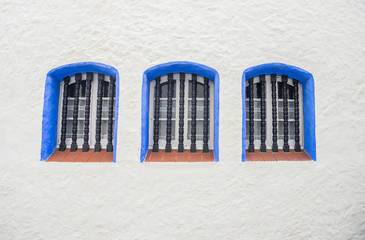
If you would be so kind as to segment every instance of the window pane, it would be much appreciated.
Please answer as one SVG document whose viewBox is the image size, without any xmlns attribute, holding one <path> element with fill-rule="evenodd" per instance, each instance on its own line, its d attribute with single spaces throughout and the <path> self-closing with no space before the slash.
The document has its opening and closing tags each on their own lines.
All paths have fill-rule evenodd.
<svg viewBox="0 0 365 240">
<path fill-rule="evenodd" d="M 103 99 L 102 102 L 102 118 L 108 118 L 109 108 L 109 99 Z"/>
<path fill-rule="evenodd" d="M 288 99 L 294 99 L 294 86 L 292 86 L 288 84 L 287 86 L 288 94 Z"/>
<path fill-rule="evenodd" d="M 292 101 L 288 101 L 288 119 L 294 119 L 294 102 Z M 281 100 L 282 101 L 278 101 L 278 119 L 282 119 L 282 120 L 284 119 L 283 112 L 283 101 Z"/>
<path fill-rule="evenodd" d="M 84 133 L 84 120 L 79 120 L 78 122 L 77 137 L 79 139 L 83 139 Z"/>
<path fill-rule="evenodd" d="M 78 96 L 82 97 L 85 97 L 86 89 L 86 81 L 84 80 L 80 82 L 80 95 Z"/>
<path fill-rule="evenodd" d="M 103 81 L 103 87 L 102 96 L 104 97 L 108 97 L 109 83 L 110 82 Z"/>
<path fill-rule="evenodd" d="M 78 120 L 77 137 L 79 139 L 83 139 L 84 129 L 84 120 Z M 73 120 L 67 120 L 66 137 L 71 139 L 72 138 L 72 134 Z"/>
<path fill-rule="evenodd" d="M 75 90 L 76 86 L 75 82 L 71 84 L 69 84 L 68 89 L 68 97 L 75 97 Z"/>
<path fill-rule="evenodd" d="M 261 86 L 260 82 L 256 83 L 254 85 L 254 98 L 261 98 Z"/>
<path fill-rule="evenodd" d="M 294 103 L 293 101 L 289 101 L 288 104 L 288 118 L 290 119 L 294 119 Z"/>
<path fill-rule="evenodd" d="M 160 100 L 160 108 L 159 117 L 162 118 L 167 118 L 167 100 Z M 172 102 L 172 118 L 175 118 L 176 116 L 176 102 L 174 99 Z"/>
<path fill-rule="evenodd" d="M 79 99 L 79 109 L 78 118 L 80 119 L 85 118 L 85 110 L 86 100 L 84 99 Z"/>
<path fill-rule="evenodd" d="M 261 138 L 261 121 L 254 121 L 254 139 L 256 140 L 260 140 Z"/>
<path fill-rule="evenodd" d="M 283 139 L 284 137 L 284 123 L 283 121 L 279 121 L 278 124 L 278 139 Z M 288 126 L 289 130 L 289 139 L 294 139 L 295 132 L 294 131 L 294 122 L 289 122 Z"/>
<path fill-rule="evenodd" d="M 103 139 L 107 139 L 108 125 L 108 120 L 102 120 L 101 131 L 101 138 Z"/>
<path fill-rule="evenodd" d="M 72 136 L 72 120 L 67 120 L 66 136 L 66 138 L 71 138 Z"/>
<path fill-rule="evenodd" d="M 254 89 L 253 90 L 254 94 L 253 98 L 261 98 L 261 86 L 260 82 L 259 82 L 252 84 L 254 85 Z M 246 99 L 250 98 L 250 87 L 247 81 L 246 91 L 245 89 L 246 93 Z"/>
<path fill-rule="evenodd" d="M 259 121 L 254 121 L 254 139 L 256 140 L 260 140 L 261 138 L 261 122 Z M 248 141 L 249 137 L 249 121 L 246 121 L 246 138 Z"/>
<path fill-rule="evenodd" d="M 261 100 L 255 100 L 254 103 L 254 119 L 261 119 Z"/>
<path fill-rule="evenodd" d="M 203 125 L 203 121 L 197 121 L 196 132 L 196 140 L 203 140 L 203 129 L 204 129 Z M 189 120 L 188 123 L 188 139 L 191 139 L 191 120 Z M 209 137 L 209 127 L 208 125 L 208 139 Z"/>
<path fill-rule="evenodd" d="M 197 113 L 197 119 L 203 119 L 204 117 L 204 100 L 197 100 L 197 109 L 196 107 Z M 192 118 L 191 117 L 192 108 L 191 110 L 192 105 L 191 107 L 192 103 L 192 100 L 189 100 L 188 103 L 188 118 Z"/>
<path fill-rule="evenodd" d="M 74 99 L 72 98 L 68 98 L 67 111 L 67 118 L 73 118 L 74 101 Z"/>
<path fill-rule="evenodd" d="M 159 123 L 159 138 L 162 139 L 166 139 L 166 135 L 167 121 L 165 120 L 160 120 Z M 172 127 L 171 127 L 172 129 L 171 134 L 172 138 L 170 139 L 175 140 L 175 120 L 172 120 Z"/>
<path fill-rule="evenodd" d="M 163 98 L 167 98 L 168 96 L 168 82 L 163 82 L 165 83 L 160 84 L 160 90 L 161 96 L 159 97 Z M 173 95 L 172 96 L 174 99 L 176 96 L 176 80 L 173 80 L 172 91 Z"/>
<path fill-rule="evenodd" d="M 294 87 L 288 84 L 287 83 L 287 87 L 288 99 L 294 99 Z M 283 84 L 282 82 L 278 82 L 278 99 L 283 99 Z"/>
<path fill-rule="evenodd" d="M 199 82 L 197 82 L 197 98 L 204 98 L 204 84 L 203 84 Z M 188 97 L 191 98 L 192 98 L 192 82 L 190 79 L 189 84 L 189 92 Z"/>
</svg>

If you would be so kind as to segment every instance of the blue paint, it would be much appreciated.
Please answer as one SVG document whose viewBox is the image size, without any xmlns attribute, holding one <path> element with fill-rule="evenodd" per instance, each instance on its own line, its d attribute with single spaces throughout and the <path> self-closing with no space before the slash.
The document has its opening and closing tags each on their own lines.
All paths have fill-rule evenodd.
<svg viewBox="0 0 365 240">
<path fill-rule="evenodd" d="M 246 136 L 246 127 L 245 92 L 245 84 L 246 80 L 251 78 L 256 77 L 262 74 L 268 75 L 274 73 L 278 75 L 286 75 L 290 78 L 294 78 L 298 80 L 302 84 L 303 90 L 303 111 L 304 133 L 304 150 L 309 156 L 312 160 L 316 161 L 316 147 L 315 124 L 315 103 L 314 80 L 312 74 L 300 68 L 294 66 L 288 65 L 281 63 L 268 63 L 248 68 L 244 71 L 242 77 L 242 146 L 242 161 L 245 162 L 246 160 L 246 142 L 245 144 Z"/>
<path fill-rule="evenodd" d="M 101 63 L 91 62 L 82 62 L 78 63 L 74 63 L 61 66 L 54 69 L 48 72 L 46 79 L 44 97 L 42 128 L 41 158 L 41 162 L 47 160 L 57 148 L 57 132 L 59 101 L 60 84 L 65 76 L 72 76 L 78 73 L 82 73 L 91 72 L 100 73 L 114 77 L 116 80 L 116 90 L 115 113 L 113 156 L 113 162 L 117 161 L 116 160 L 117 133 L 119 100 L 119 73 L 115 68 Z"/>
<path fill-rule="evenodd" d="M 214 82 L 214 147 L 213 151 L 215 160 L 217 163 L 219 160 L 219 93 L 219 75 L 217 71 L 207 66 L 200 64 L 191 62 L 183 61 L 178 61 L 161 64 L 153 67 L 146 70 L 143 75 L 142 92 L 142 108 L 141 113 L 142 117 L 141 122 L 141 150 L 140 161 L 144 162 L 148 150 L 149 132 L 149 116 L 150 82 L 159 76 L 165 75 L 169 73 L 177 73 L 184 72 L 190 74 L 194 73 L 200 76 L 206 77 Z"/>
</svg>

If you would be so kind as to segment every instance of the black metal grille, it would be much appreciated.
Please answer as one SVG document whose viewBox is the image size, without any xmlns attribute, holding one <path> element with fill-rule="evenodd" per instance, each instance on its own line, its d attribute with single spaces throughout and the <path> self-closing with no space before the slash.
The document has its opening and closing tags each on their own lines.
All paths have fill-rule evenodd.
<svg viewBox="0 0 365 240">
<path fill-rule="evenodd" d="M 287 152 L 294 148 L 296 152 L 301 152 L 300 139 L 300 110 L 299 83 L 297 79 L 292 79 L 292 83 L 288 84 L 288 76 L 284 75 L 279 77 L 275 74 L 271 74 L 267 79 L 265 75 L 260 75 L 256 81 L 251 77 L 246 83 L 246 122 L 248 142 L 248 152 L 253 152 L 257 149 L 260 149 L 260 152 L 266 152 L 267 144 L 267 128 L 271 126 L 272 143 L 271 148 L 272 152 L 278 152 L 278 139 L 282 140 L 282 151 Z M 271 119 L 267 118 L 267 106 L 271 107 Z M 294 140 L 294 144 L 290 147 L 289 143 L 289 139 Z M 260 139 L 260 144 L 255 145 L 255 139 Z M 266 94 L 266 90 L 271 92 L 271 94 Z M 270 89 L 266 88 L 271 85 Z M 267 104 L 271 101 L 271 105 Z"/>
<path fill-rule="evenodd" d="M 66 141 L 68 136 L 67 129 L 72 129 L 70 151 L 73 152 L 77 151 L 79 147 L 78 140 L 83 140 L 82 149 L 83 152 L 88 152 L 90 149 L 90 139 L 92 139 L 91 132 L 95 134 L 95 139 L 94 152 L 100 152 L 102 148 L 101 142 L 102 134 L 102 125 L 103 121 L 106 122 L 106 130 L 105 132 L 107 140 L 106 147 L 106 151 L 111 152 L 113 151 L 113 139 L 115 95 L 115 87 L 116 81 L 114 77 L 109 77 L 109 83 L 105 78 L 105 74 L 86 72 L 84 80 L 82 73 L 75 74 L 75 81 L 71 83 L 71 76 L 66 76 L 64 79 L 61 120 L 61 127 L 59 151 L 65 151 L 67 147 Z M 108 114 L 106 120 L 102 116 L 103 110 L 107 109 Z M 96 119 L 92 121 L 91 117 L 93 110 L 96 111 Z M 94 73 L 98 75 L 98 82 L 93 82 Z M 103 106 L 103 97 L 108 99 L 107 106 Z M 93 87 L 98 89 L 96 93 L 92 92 Z M 91 109 L 91 106 L 96 104 L 96 109 Z M 94 130 L 90 131 L 90 126 L 94 126 Z M 97 94 L 97 98 L 93 97 L 93 94 Z M 96 99 L 96 103 L 93 103 L 93 99 Z M 97 87 L 93 85 L 97 83 Z M 80 106 L 81 100 L 83 104 Z"/>
<path fill-rule="evenodd" d="M 169 73 L 167 76 L 167 94 L 162 92 L 162 88 L 165 83 L 161 84 L 161 76 L 155 78 L 153 118 L 153 141 L 152 152 L 159 152 L 159 142 L 162 135 L 161 130 L 161 126 L 166 120 L 166 139 L 165 152 L 172 152 L 172 146 L 171 144 L 173 128 L 172 130 L 173 104 L 173 97 L 179 97 L 178 115 L 176 113 L 176 121 L 178 121 L 178 143 L 177 148 L 178 152 L 184 152 L 184 133 L 190 137 L 190 152 L 197 152 L 197 133 L 202 131 L 202 149 L 204 153 L 209 152 L 208 142 L 209 140 L 209 106 L 210 102 L 209 93 L 209 78 L 204 78 L 203 84 L 197 82 L 198 74 L 191 74 L 191 79 L 187 79 L 186 73 L 178 73 L 178 82 L 174 77 L 174 73 Z M 201 95 L 202 94 L 203 108 L 202 119 L 198 119 L 198 112 L 197 108 L 198 102 L 198 84 Z M 190 108 L 184 105 L 187 103 L 186 98 L 191 98 L 191 125 L 183 123 L 186 121 L 186 115 L 185 111 Z M 161 112 L 162 98 L 166 99 L 167 96 L 167 110 L 166 119 L 161 120 Z M 179 84 L 179 94 L 175 94 L 176 89 L 175 85 Z M 189 87 L 189 94 L 185 92 L 185 87 Z M 198 126 L 198 121 L 203 124 Z"/>
</svg>

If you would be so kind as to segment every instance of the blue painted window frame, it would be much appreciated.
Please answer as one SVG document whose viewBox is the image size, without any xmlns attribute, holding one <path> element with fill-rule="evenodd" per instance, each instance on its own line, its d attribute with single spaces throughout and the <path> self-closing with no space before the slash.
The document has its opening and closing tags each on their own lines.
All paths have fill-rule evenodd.
<svg viewBox="0 0 365 240">
<path fill-rule="evenodd" d="M 316 146 L 315 123 L 315 96 L 314 79 L 312 74 L 298 67 L 281 63 L 267 63 L 248 68 L 244 71 L 242 77 L 242 147 L 242 161 L 246 163 L 246 118 L 245 95 L 245 81 L 253 77 L 256 77 L 262 74 L 269 75 L 269 74 L 286 75 L 290 78 L 294 78 L 298 80 L 302 84 L 303 90 L 303 111 L 304 133 L 304 150 L 309 156 L 313 161 L 316 161 Z"/>
<path fill-rule="evenodd" d="M 141 143 L 140 162 L 144 162 L 146 155 L 148 151 L 149 131 L 149 114 L 150 84 L 156 77 L 165 75 L 169 73 L 177 73 L 184 72 L 190 74 L 194 73 L 200 76 L 209 78 L 210 80 L 214 82 L 214 146 L 213 150 L 215 162 L 219 162 L 219 76 L 218 72 L 214 69 L 204 65 L 197 63 L 185 61 L 177 61 L 173 62 L 170 62 L 157 65 L 146 70 L 143 75 L 142 92 L 141 127 Z"/>
<path fill-rule="evenodd" d="M 57 148 L 57 125 L 59 113 L 59 103 L 60 85 L 65 76 L 72 76 L 78 73 L 82 73 L 91 72 L 100 73 L 114 77 L 116 80 L 116 89 L 115 112 L 114 134 L 113 155 L 113 162 L 117 161 L 116 160 L 117 133 L 119 100 L 119 72 L 113 67 L 102 63 L 92 62 L 79 62 L 65 65 L 55 68 L 48 72 L 46 79 L 44 95 L 43 115 L 42 124 L 41 160 L 42 161 L 46 161 Z"/>
</svg>

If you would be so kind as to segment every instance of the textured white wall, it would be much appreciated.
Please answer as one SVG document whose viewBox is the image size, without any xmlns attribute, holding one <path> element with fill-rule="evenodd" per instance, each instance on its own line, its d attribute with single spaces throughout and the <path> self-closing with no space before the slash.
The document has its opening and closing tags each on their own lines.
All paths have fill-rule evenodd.
<svg viewBox="0 0 365 240">
<path fill-rule="evenodd" d="M 365 239 L 365 154 L 361 149 L 365 143 L 364 131 L 365 85 L 365 5 L 364 1 L 323 1 L 319 0 L 283 1 L 180 1 L 70 1 L 24 1 L 0 0 L 0 239 L 243 239 Z M 144 70 L 157 64 L 175 60 L 194 61 L 215 68 L 221 76 L 220 133 L 220 163 L 139 163 L 141 91 L 142 74 Z M 40 162 L 41 127 L 44 85 L 47 72 L 57 66 L 80 61 L 97 61 L 111 65 L 119 69 L 121 82 L 117 164 L 60 163 Z M 314 74 L 316 91 L 317 149 L 318 162 L 269 162 L 241 163 L 241 75 L 244 68 L 268 62 L 282 62 L 300 67 Z"/>
</svg>

